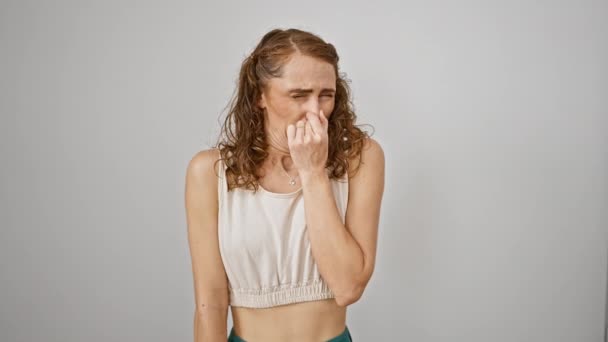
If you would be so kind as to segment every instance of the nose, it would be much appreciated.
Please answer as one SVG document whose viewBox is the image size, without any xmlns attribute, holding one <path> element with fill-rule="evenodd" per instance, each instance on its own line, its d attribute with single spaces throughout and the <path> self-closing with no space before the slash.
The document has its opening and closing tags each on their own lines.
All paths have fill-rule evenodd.
<svg viewBox="0 0 608 342">
<path fill-rule="evenodd" d="M 313 113 L 318 114 L 321 106 L 319 101 L 316 97 L 312 96 L 311 96 L 307 102 L 305 104 L 303 109 L 307 112 L 309 111 Z"/>
</svg>

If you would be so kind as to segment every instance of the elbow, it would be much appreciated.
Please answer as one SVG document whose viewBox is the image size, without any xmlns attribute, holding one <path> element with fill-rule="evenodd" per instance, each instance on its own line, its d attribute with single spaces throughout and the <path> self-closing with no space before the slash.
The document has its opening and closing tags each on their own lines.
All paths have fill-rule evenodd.
<svg viewBox="0 0 608 342">
<path fill-rule="evenodd" d="M 363 292 L 363 287 L 359 286 L 356 287 L 356 288 L 350 291 L 335 296 L 335 300 L 338 306 L 342 307 L 346 307 L 357 302 L 362 296 Z"/>
<path fill-rule="evenodd" d="M 356 302 L 356 300 L 352 300 L 352 299 L 348 297 L 336 296 L 335 300 L 336 304 L 340 307 L 346 307 Z"/>
<path fill-rule="evenodd" d="M 336 293 L 335 300 L 338 306 L 345 307 L 352 304 L 356 303 L 361 298 L 368 283 L 371 277 L 373 270 L 369 270 L 365 275 L 358 279 L 350 281 L 350 285 L 347 287 L 342 287 L 342 291 L 337 291 Z"/>
</svg>

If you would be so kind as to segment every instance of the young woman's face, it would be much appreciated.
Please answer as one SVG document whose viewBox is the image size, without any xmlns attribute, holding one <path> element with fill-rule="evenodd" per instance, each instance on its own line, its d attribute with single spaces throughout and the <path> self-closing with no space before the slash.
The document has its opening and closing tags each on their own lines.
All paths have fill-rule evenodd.
<svg viewBox="0 0 608 342">
<path fill-rule="evenodd" d="M 334 67 L 329 63 L 307 56 L 296 54 L 290 58 L 288 63 L 284 65 L 282 77 L 270 79 L 265 90 L 262 94 L 259 106 L 266 109 L 266 119 L 271 121 L 271 126 L 286 127 L 290 124 L 294 124 L 299 120 L 305 118 L 308 111 L 318 114 L 322 110 L 328 119 L 334 109 L 335 101 L 336 80 Z"/>
</svg>

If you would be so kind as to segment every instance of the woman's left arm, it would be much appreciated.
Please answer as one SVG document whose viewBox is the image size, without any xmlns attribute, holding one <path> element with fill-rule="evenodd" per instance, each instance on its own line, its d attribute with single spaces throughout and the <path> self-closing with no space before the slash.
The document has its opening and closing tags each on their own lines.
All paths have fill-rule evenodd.
<svg viewBox="0 0 608 342">
<path fill-rule="evenodd" d="M 336 302 L 341 306 L 347 306 L 359 300 L 374 271 L 381 201 L 384 189 L 384 177 L 385 163 L 383 150 L 377 141 L 367 137 L 362 151 L 360 168 L 349 181 L 349 193 L 345 222 L 344 225 L 336 205 L 329 178 L 326 172 L 311 172 L 301 174 L 307 227 L 312 253 L 321 275 L 335 295 Z"/>
</svg>

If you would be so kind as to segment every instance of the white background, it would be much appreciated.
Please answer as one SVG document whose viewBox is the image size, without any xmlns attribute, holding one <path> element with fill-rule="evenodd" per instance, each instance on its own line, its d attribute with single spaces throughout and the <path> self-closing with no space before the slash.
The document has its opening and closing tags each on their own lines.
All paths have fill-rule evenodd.
<svg viewBox="0 0 608 342">
<path fill-rule="evenodd" d="M 386 156 L 386 179 L 375 273 L 361 300 L 348 308 L 347 323 L 356 341 L 600 342 L 605 320 L 608 226 L 608 3 L 604 1 L 422 1 L 367 2 L 202 1 L 3 1 L 0 5 L 0 268 L 0 341 L 191 341 L 194 297 L 183 197 L 185 170 L 191 156 L 215 142 L 223 112 L 233 92 L 240 63 L 268 29 L 294 27 L 312 31 L 336 46 L 341 57 L 341 69 L 350 79 L 359 124 L 371 124 Z"/>
</svg>

